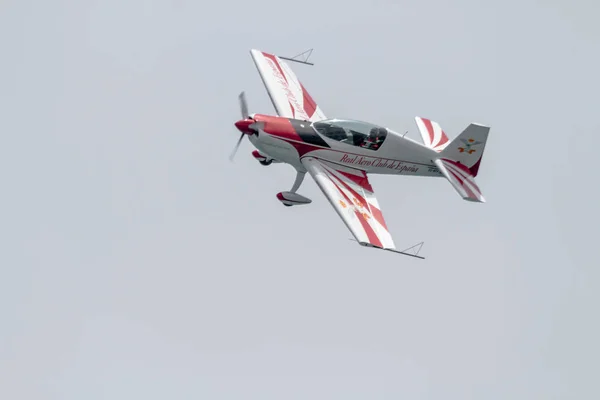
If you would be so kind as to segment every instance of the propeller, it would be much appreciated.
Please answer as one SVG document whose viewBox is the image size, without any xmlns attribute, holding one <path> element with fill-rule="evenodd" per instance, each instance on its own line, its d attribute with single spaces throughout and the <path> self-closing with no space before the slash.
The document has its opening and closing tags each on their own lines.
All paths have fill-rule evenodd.
<svg viewBox="0 0 600 400">
<path fill-rule="evenodd" d="M 246 119 L 249 115 L 248 111 L 248 107 L 246 98 L 244 90 L 239 94 L 238 98 L 239 100 L 242 117 L 242 119 Z"/>
<path fill-rule="evenodd" d="M 249 116 L 248 111 L 248 107 L 246 99 L 245 92 L 242 91 L 239 95 L 238 97 L 242 119 L 243 120 L 247 119 Z M 246 133 L 242 133 L 239 138 L 234 149 L 229 158 L 230 161 L 233 161 L 233 159 L 236 154 L 243 139 Z"/>
</svg>

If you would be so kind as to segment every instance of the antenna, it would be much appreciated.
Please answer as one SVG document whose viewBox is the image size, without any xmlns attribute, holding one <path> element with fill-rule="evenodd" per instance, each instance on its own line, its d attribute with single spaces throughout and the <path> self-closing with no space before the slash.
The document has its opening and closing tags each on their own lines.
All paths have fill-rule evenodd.
<svg viewBox="0 0 600 400">
<path fill-rule="evenodd" d="M 426 259 L 418 254 L 423 246 L 424 242 L 420 242 L 404 250 L 400 251 L 393 249 L 384 249 L 386 250 L 400 254 L 417 258 L 424 259 Z M 409 253 L 409 251 L 413 251 L 413 254 Z"/>
<path fill-rule="evenodd" d="M 305 51 L 293 57 L 287 57 L 279 56 L 279 58 L 290 61 L 313 66 L 314 64 L 310 62 L 308 62 L 308 60 L 312 54 L 313 48 L 310 49 Z M 304 56 L 303 60 L 297 59 L 302 56 Z"/>
<path fill-rule="evenodd" d="M 419 255 L 424 243 L 423 241 L 412 246 L 404 250 L 400 251 L 395 249 L 389 248 L 382 248 L 358 242 L 355 238 L 349 238 L 349 240 L 354 241 L 366 247 L 384 250 L 407 256 L 413 257 L 421 259 L 425 259 L 425 257 Z M 410 250 L 413 253 L 409 253 Z"/>
</svg>

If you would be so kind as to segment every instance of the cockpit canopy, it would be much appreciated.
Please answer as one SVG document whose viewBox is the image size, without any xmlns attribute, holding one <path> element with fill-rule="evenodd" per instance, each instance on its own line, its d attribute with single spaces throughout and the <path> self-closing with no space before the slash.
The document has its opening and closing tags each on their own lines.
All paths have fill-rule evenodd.
<svg viewBox="0 0 600 400">
<path fill-rule="evenodd" d="M 387 137 L 388 129 L 366 122 L 353 120 L 331 119 L 315 122 L 311 125 L 318 132 L 327 138 L 363 148 L 374 150 L 379 149 Z"/>
</svg>

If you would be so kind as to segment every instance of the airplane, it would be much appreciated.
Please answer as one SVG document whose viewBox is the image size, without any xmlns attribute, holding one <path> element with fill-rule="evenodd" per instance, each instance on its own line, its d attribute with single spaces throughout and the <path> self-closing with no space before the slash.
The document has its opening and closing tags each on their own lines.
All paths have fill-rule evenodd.
<svg viewBox="0 0 600 400">
<path fill-rule="evenodd" d="M 484 203 L 485 199 L 475 180 L 479 170 L 490 127 L 477 123 L 470 123 L 455 139 L 450 139 L 437 122 L 417 116 L 415 121 L 423 142 L 418 142 L 388 128 L 365 121 L 327 117 L 320 105 L 312 97 L 286 62 L 294 60 L 252 48 L 250 54 L 278 116 L 248 112 L 245 92 L 240 92 L 239 99 L 242 118 L 233 124 L 242 133 L 229 159 L 232 160 L 245 136 L 256 149 L 251 153 L 264 167 L 276 163 L 290 164 L 296 171 L 296 177 L 290 190 L 278 192 L 276 197 L 285 207 L 310 204 L 312 200 L 298 193 L 307 172 L 311 176 L 358 243 L 362 246 L 389 251 L 423 259 L 419 254 L 423 242 L 405 250 L 398 250 L 390 233 L 368 176 L 376 174 L 444 178 L 465 201 Z M 408 251 L 418 246 L 418 250 L 412 253 Z"/>
</svg>

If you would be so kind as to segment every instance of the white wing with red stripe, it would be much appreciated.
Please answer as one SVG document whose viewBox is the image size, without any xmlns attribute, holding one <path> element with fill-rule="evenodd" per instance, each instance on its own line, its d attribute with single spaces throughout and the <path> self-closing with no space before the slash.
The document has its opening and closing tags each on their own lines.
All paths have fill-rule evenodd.
<svg viewBox="0 0 600 400">
<path fill-rule="evenodd" d="M 288 64 L 275 55 L 260 51 L 252 48 L 251 55 L 278 115 L 282 117 L 300 119 L 311 121 L 317 121 L 327 119 L 319 106 L 313 99 L 299 80 Z"/>
<path fill-rule="evenodd" d="M 378 202 L 365 172 L 330 163 L 310 157 L 302 158 L 303 164 L 358 242 L 363 245 L 393 250 L 395 247 L 394 242 L 388 230 Z"/>
<path fill-rule="evenodd" d="M 438 152 L 441 152 L 449 143 L 448 137 L 437 122 L 427 119 L 419 117 L 415 117 L 415 120 L 423 141 L 425 145 L 429 147 Z"/>
</svg>

